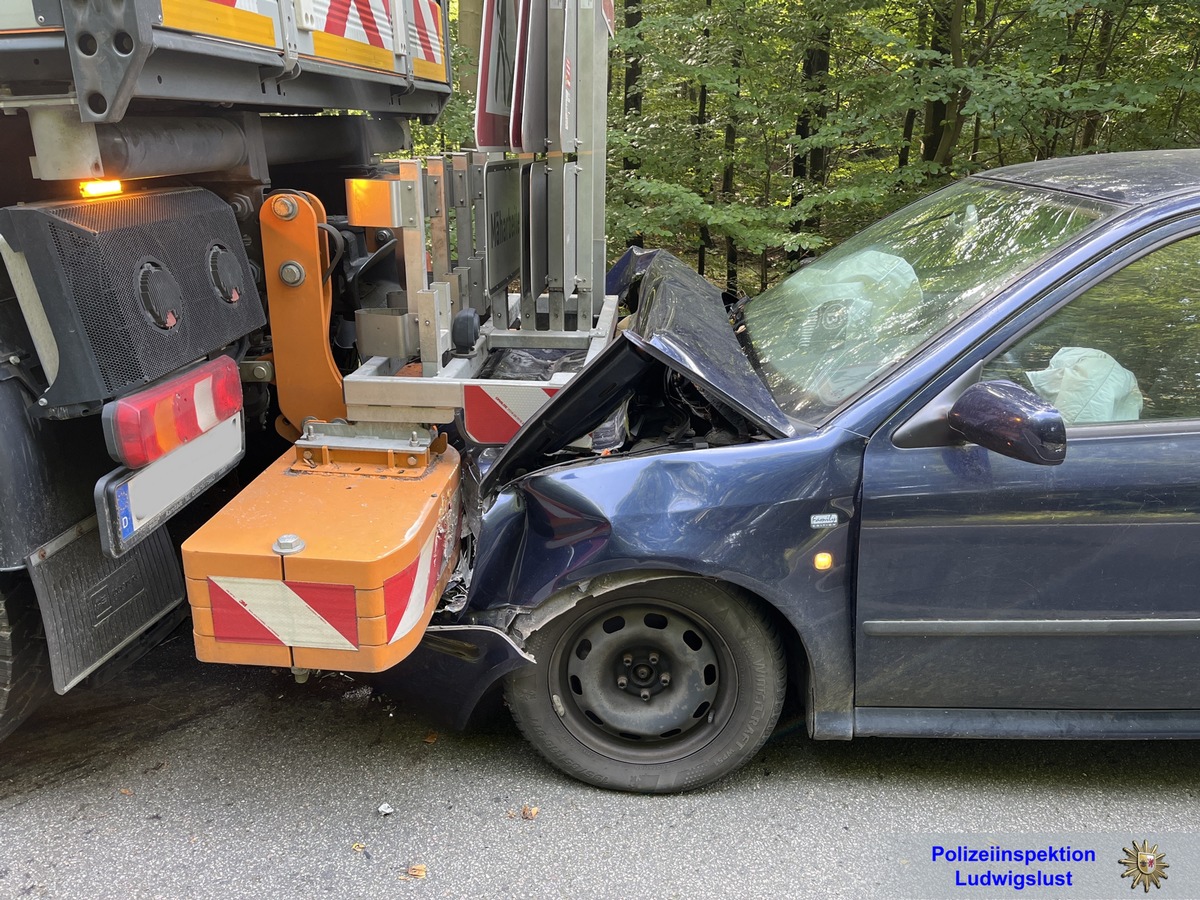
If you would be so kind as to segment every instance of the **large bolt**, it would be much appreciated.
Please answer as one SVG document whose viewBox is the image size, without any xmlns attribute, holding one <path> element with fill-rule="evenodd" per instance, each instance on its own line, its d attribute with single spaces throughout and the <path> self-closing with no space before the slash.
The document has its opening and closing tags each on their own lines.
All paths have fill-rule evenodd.
<svg viewBox="0 0 1200 900">
<path fill-rule="evenodd" d="M 270 374 L 270 370 L 265 364 L 259 363 L 252 366 L 251 373 L 254 379 L 258 381 L 265 381 L 269 380 Z"/>
<path fill-rule="evenodd" d="M 298 206 L 296 202 L 292 197 L 284 195 L 278 195 L 271 199 L 271 209 L 273 214 L 278 218 L 285 221 L 289 221 L 295 218 L 298 213 Z"/>
<path fill-rule="evenodd" d="M 306 545 L 301 537 L 293 533 L 288 533 L 279 536 L 272 546 L 272 551 L 280 555 L 288 555 L 302 551 Z"/>
<path fill-rule="evenodd" d="M 297 286 L 303 283 L 305 279 L 305 270 L 300 264 L 294 261 L 287 261 L 280 266 L 279 272 L 279 276 L 282 282 L 289 286 Z"/>
<path fill-rule="evenodd" d="M 625 689 L 628 683 L 628 679 L 624 676 L 619 676 L 617 679 L 617 686 L 621 689 Z"/>
<path fill-rule="evenodd" d="M 659 654 L 655 652 L 651 652 L 648 657 L 649 663 L 652 665 L 656 665 L 659 661 Z"/>
<path fill-rule="evenodd" d="M 651 696 L 649 689 L 642 689 L 639 694 L 640 698 L 644 701 L 649 701 Z"/>
<path fill-rule="evenodd" d="M 252 215 L 254 210 L 252 201 L 246 196 L 242 194 L 235 194 L 228 198 L 228 202 L 235 215 L 238 220 L 243 221 L 247 219 Z"/>
<path fill-rule="evenodd" d="M 671 677 L 669 673 L 663 672 L 660 677 L 660 682 L 664 687 L 670 684 Z"/>
<path fill-rule="evenodd" d="M 627 653 L 623 657 L 623 663 L 625 667 L 631 667 L 633 662 L 633 658 L 631 654 Z"/>
</svg>

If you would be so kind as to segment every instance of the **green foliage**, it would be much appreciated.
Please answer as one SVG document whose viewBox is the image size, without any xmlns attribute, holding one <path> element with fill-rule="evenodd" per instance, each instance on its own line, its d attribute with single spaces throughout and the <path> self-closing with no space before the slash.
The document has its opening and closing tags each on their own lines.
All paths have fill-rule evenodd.
<svg viewBox="0 0 1200 900">
<path fill-rule="evenodd" d="M 635 238 L 694 258 L 704 239 L 710 268 L 716 259 L 723 280 L 727 240 L 737 249 L 738 287 L 756 291 L 795 263 L 798 254 L 844 238 L 863 225 L 937 186 L 972 171 L 1039 158 L 1093 152 L 1196 145 L 1200 137 L 1200 13 L 1191 0 L 1087 0 L 681 0 L 640 0 L 641 24 L 619 32 L 614 48 L 610 122 L 609 236 L 613 253 Z M 641 109 L 626 112 L 624 66 L 639 60 Z"/>
</svg>

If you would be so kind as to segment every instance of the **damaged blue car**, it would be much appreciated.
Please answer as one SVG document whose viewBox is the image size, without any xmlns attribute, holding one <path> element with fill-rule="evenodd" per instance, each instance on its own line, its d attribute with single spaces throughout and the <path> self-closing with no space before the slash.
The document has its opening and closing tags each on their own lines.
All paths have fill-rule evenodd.
<svg viewBox="0 0 1200 900">
<path fill-rule="evenodd" d="M 681 791 L 710 783 L 745 764 L 770 736 L 791 684 L 806 712 L 810 737 L 1176 738 L 1200 736 L 1200 556 L 1193 552 L 1200 507 L 1200 150 L 1053 159 L 965 178 L 875 224 L 756 297 L 734 301 L 666 253 L 632 253 L 613 273 L 632 313 L 627 328 L 502 449 L 473 454 L 470 523 L 476 551 L 465 604 L 440 614 L 406 672 L 422 668 L 467 708 L 499 684 L 523 733 L 551 763 L 572 776 L 602 787 L 647 792 Z M 455 630 L 496 633 L 493 646 L 455 642 Z"/>
</svg>

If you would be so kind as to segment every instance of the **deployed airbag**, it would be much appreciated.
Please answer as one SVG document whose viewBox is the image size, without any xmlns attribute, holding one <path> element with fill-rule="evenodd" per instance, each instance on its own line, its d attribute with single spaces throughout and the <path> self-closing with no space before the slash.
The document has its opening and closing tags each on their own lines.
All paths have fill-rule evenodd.
<svg viewBox="0 0 1200 900">
<path fill-rule="evenodd" d="M 1057 406 L 1066 425 L 1138 420 L 1143 404 L 1143 397 L 1134 374 L 1120 365 L 1111 355 L 1098 349 L 1079 347 L 1063 347 L 1054 354 L 1047 369 L 1025 373 L 1037 394 Z"/>
</svg>

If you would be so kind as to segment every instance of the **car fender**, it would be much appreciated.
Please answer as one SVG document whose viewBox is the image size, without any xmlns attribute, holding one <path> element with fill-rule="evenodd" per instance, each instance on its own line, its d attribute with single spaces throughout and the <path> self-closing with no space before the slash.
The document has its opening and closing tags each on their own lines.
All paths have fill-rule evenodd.
<svg viewBox="0 0 1200 900">
<path fill-rule="evenodd" d="M 714 579 L 740 588 L 778 610 L 796 633 L 809 661 L 810 727 L 816 737 L 849 738 L 853 709 L 852 548 L 856 535 L 854 499 L 861 471 L 862 438 L 832 430 L 797 439 L 628 457 L 542 470 L 509 483 L 485 514 L 465 615 L 468 621 L 503 623 L 519 640 L 584 598 L 644 579 L 684 575 Z M 816 553 L 830 553 L 834 564 L 822 571 L 813 566 Z"/>
</svg>

